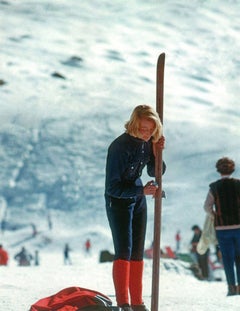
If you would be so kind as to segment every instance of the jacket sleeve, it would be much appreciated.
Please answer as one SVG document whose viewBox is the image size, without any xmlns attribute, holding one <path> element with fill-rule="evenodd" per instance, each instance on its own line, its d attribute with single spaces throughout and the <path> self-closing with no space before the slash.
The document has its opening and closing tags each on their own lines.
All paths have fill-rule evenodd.
<svg viewBox="0 0 240 311">
<path fill-rule="evenodd" d="M 131 198 L 137 196 L 143 196 L 143 188 L 142 184 L 136 185 L 135 181 L 128 181 L 123 178 L 124 173 L 129 163 L 129 158 L 128 153 L 122 146 L 118 145 L 111 145 L 108 150 L 107 160 L 106 167 L 106 178 L 105 193 L 110 196 L 117 198 Z"/>
<path fill-rule="evenodd" d="M 152 146 L 152 145 L 151 143 L 150 160 L 147 165 L 147 172 L 149 176 L 154 177 L 155 177 L 155 157 L 153 153 Z M 166 169 L 166 165 L 164 161 L 162 163 L 162 176 L 165 173 Z"/>
</svg>

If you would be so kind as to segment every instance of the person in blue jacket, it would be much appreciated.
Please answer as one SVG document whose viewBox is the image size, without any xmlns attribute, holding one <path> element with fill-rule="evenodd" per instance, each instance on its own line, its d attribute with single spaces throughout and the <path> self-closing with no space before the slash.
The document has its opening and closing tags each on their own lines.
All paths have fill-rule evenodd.
<svg viewBox="0 0 240 311">
<path fill-rule="evenodd" d="M 108 149 L 106 164 L 105 197 L 107 215 L 112 234 L 115 253 L 113 264 L 113 280 L 115 289 L 117 305 L 124 311 L 146 311 L 148 310 L 144 304 L 142 296 L 143 258 L 147 218 L 147 212 L 146 195 L 155 196 L 158 186 L 151 180 L 144 185 L 141 180 L 142 171 L 146 165 L 148 176 L 155 177 L 155 156 L 157 148 L 163 149 L 165 140 L 162 134 L 162 124 L 156 111 L 151 107 L 147 105 L 139 105 L 133 111 L 129 120 L 125 125 L 125 132 L 113 141 L 110 145 Z M 163 174 L 165 171 L 165 163 L 163 162 L 162 168 Z"/>
</svg>

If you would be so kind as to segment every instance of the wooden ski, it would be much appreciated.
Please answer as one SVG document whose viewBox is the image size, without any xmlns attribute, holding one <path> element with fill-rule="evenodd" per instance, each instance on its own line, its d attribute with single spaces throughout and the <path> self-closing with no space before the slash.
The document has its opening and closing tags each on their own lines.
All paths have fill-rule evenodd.
<svg viewBox="0 0 240 311">
<path fill-rule="evenodd" d="M 154 216 L 154 228 L 153 251 L 153 255 L 152 278 L 152 288 L 151 307 L 151 311 L 158 311 L 159 297 L 160 265 L 160 251 L 161 229 L 161 225 L 162 203 L 162 150 L 158 150 L 155 161 L 155 178 L 157 183 L 159 187 L 157 193 L 155 197 Z M 165 52 L 159 55 L 157 64 L 156 83 L 156 109 L 158 113 L 162 123 L 163 123 L 163 119 L 164 85 L 164 74 L 165 56 Z"/>
</svg>

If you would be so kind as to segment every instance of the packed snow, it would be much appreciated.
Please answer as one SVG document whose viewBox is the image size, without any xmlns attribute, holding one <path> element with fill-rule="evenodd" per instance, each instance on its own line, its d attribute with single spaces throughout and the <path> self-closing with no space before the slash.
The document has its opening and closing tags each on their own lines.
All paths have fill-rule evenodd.
<svg viewBox="0 0 240 311">
<path fill-rule="evenodd" d="M 171 245 L 175 249 L 174 235 L 180 228 L 182 237 L 181 252 L 188 252 L 192 224 L 202 225 L 205 217 L 202 206 L 210 183 L 218 177 L 213 166 L 219 157 L 228 156 L 234 158 L 237 168 L 234 176 L 239 176 L 240 157 L 239 150 L 240 133 L 239 126 L 240 109 L 238 104 L 239 92 L 239 15 L 240 3 L 233 1 L 172 0 L 166 1 L 144 0 L 114 1 L 98 1 L 0 0 L 1 38 L 0 108 L 1 160 L 0 218 L 8 221 L 8 230 L 0 233 L 0 242 L 10 253 L 10 261 L 8 267 L 0 267 L 0 311 L 27 311 L 32 303 L 69 286 L 77 286 L 95 289 L 109 296 L 115 304 L 111 273 L 111 263 L 99 263 L 99 252 L 104 249 L 113 252 L 111 236 L 104 209 L 104 172 L 106 151 L 110 142 L 124 130 L 123 125 L 136 105 L 144 103 L 155 105 L 155 82 L 157 57 L 162 51 L 166 53 L 165 81 L 164 134 L 167 140 L 163 158 L 167 164 L 167 171 L 163 179 L 163 187 L 167 195 L 163 202 L 161 246 Z M 226 297 L 227 289 L 223 274 L 222 281 L 198 281 L 182 260 L 161 259 L 160 275 L 159 311 L 186 311 L 239 310 L 239 297 Z M 33 254 L 38 249 L 40 257 L 40 266 L 18 267 L 14 257 L 23 245 Z M 144 299 L 147 306 L 151 306 L 152 259 L 145 259 Z M 153 234 L 153 199 L 148 199 L 148 223 L 146 247 L 151 245 Z M 63 246 L 70 243 L 73 265 L 63 265 Z M 91 254 L 86 254 L 83 245 L 87 238 L 92 240 Z M 32 223 L 37 227 L 37 236 L 32 236 Z M 50 202 L 49 188 L 54 190 Z M 144 174 L 143 179 L 149 181 Z"/>
<path fill-rule="evenodd" d="M 110 297 L 114 305 L 116 304 L 111 276 L 112 268 L 112 263 L 108 262 L 100 263 L 100 250 L 110 249 L 110 238 L 106 232 L 96 228 L 96 234 L 89 229 L 75 231 L 74 236 L 70 229 L 59 228 L 51 231 L 47 230 L 32 237 L 31 228 L 19 230 L 17 238 L 15 233 L 6 233 L 5 237 L 8 242 L 10 253 L 10 261 L 8 267 L 0 266 L 1 282 L 0 299 L 0 304 L 1 310 L 12 311 L 27 311 L 33 303 L 42 298 L 52 295 L 65 288 L 75 286 L 87 288 L 99 291 Z M 163 258 L 160 262 L 160 281 L 159 310 L 170 311 L 178 310 L 182 311 L 189 310 L 197 311 L 224 310 L 238 310 L 239 306 L 239 297 L 226 297 L 227 290 L 223 270 L 219 271 L 217 275 L 222 281 L 213 280 L 211 281 L 201 281 L 194 277 L 192 272 L 188 263 L 177 259 L 171 259 Z M 35 249 L 40 249 L 39 256 L 39 265 L 35 266 L 33 261 L 31 266 L 23 267 L 19 267 L 14 257 L 15 253 L 20 250 L 21 245 L 27 245 L 27 250 L 34 255 Z M 152 273 L 152 260 L 145 258 L 144 283 L 144 288 L 143 292 L 145 304 L 150 307 L 151 303 Z M 67 240 L 71 249 L 70 253 L 71 265 L 64 265 L 63 247 Z M 89 253 L 85 251 L 84 244 L 87 237 L 91 240 L 92 246 Z M 17 242 L 24 241 L 25 238 L 25 243 L 21 243 L 16 247 L 10 247 L 10 245 L 17 245 Z"/>
</svg>

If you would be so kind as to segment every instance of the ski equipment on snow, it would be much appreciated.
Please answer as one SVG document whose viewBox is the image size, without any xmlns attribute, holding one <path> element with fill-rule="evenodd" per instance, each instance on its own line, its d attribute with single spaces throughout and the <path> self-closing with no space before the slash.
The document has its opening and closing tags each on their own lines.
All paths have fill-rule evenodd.
<svg viewBox="0 0 240 311">
<path fill-rule="evenodd" d="M 153 252 L 153 256 L 152 279 L 152 292 L 151 307 L 151 311 L 158 311 L 159 289 L 159 280 L 160 258 L 160 248 L 161 226 L 161 222 L 162 200 L 162 150 L 157 150 L 155 161 L 155 178 L 158 185 L 158 190 L 155 197 L 154 218 L 154 229 Z M 165 56 L 165 52 L 159 55 L 157 64 L 156 85 L 156 109 L 159 115 L 161 121 L 163 124 L 163 105 L 164 83 L 164 72 Z"/>
<path fill-rule="evenodd" d="M 51 296 L 43 298 L 36 302 L 32 305 L 29 311 L 106 311 L 119 310 L 118 306 L 113 308 L 111 299 L 107 296 L 99 292 L 92 290 L 84 288 L 76 287 L 68 287 Z"/>
</svg>

